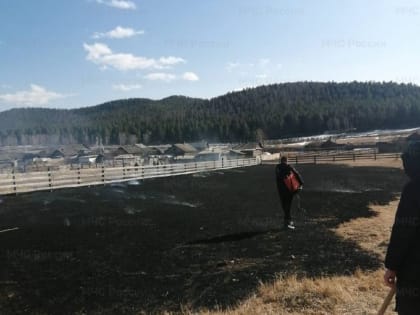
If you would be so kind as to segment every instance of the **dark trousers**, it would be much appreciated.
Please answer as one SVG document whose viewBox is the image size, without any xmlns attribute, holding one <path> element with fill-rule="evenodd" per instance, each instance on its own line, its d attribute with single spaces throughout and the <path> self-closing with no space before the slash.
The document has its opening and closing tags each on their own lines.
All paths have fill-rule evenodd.
<svg viewBox="0 0 420 315">
<path fill-rule="evenodd" d="M 291 209 L 293 198 L 293 194 L 287 193 L 279 193 L 280 199 L 284 214 L 284 223 L 285 225 L 291 222 L 292 221 L 291 214 Z"/>
<path fill-rule="evenodd" d="M 411 284 L 401 283 L 397 282 L 396 303 L 396 307 L 398 315 L 420 315 L 420 286 Z M 400 278 L 400 282 L 402 282 L 406 279 L 402 280 Z M 398 281 L 398 276 L 397 279 Z"/>
</svg>

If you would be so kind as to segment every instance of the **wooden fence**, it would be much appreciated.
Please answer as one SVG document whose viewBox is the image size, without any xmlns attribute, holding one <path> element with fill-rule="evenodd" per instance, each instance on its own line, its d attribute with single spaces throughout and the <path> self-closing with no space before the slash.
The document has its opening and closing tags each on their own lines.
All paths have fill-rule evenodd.
<svg viewBox="0 0 420 315">
<path fill-rule="evenodd" d="M 196 162 L 181 164 L 171 164 L 151 166 L 104 167 L 77 169 L 51 170 L 40 172 L 28 172 L 20 173 L 12 171 L 6 174 L 0 174 L 0 195 L 14 194 L 30 192 L 80 187 L 122 182 L 152 178 L 191 174 L 195 173 L 251 166 L 260 164 L 260 160 L 255 158 L 243 159 L 223 160 L 207 162 Z"/>
<path fill-rule="evenodd" d="M 346 161 L 370 160 L 385 159 L 399 159 L 402 153 L 387 153 L 365 152 L 340 152 L 342 153 L 328 154 L 312 154 L 308 153 L 293 155 L 288 155 L 288 162 L 292 164 L 311 164 L 324 163 Z"/>
</svg>

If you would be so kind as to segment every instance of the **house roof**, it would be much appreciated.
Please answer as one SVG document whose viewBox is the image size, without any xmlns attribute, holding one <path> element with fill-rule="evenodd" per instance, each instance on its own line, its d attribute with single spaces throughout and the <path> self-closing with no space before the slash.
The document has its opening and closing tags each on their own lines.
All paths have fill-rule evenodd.
<svg viewBox="0 0 420 315">
<path fill-rule="evenodd" d="M 72 145 L 68 145 L 62 146 L 58 148 L 54 151 L 54 153 L 58 151 L 62 153 L 64 157 L 65 156 L 71 156 L 78 155 L 79 153 L 84 151 L 88 149 L 85 145 L 79 144 L 70 144 Z"/>
<path fill-rule="evenodd" d="M 323 142 L 320 146 L 320 147 L 325 148 L 330 147 L 334 147 L 338 146 L 338 144 L 334 142 L 330 139 L 326 140 L 328 141 Z"/>
<path fill-rule="evenodd" d="M 232 149 L 232 150 L 241 151 L 250 151 L 259 150 L 263 149 L 262 145 L 259 143 L 246 143 L 244 144 L 238 144 L 233 146 Z"/>
<path fill-rule="evenodd" d="M 143 154 L 144 152 L 144 148 L 134 145 L 124 145 L 119 147 L 118 146 L 117 152 L 118 150 L 122 150 L 124 151 L 128 154 L 138 155 L 139 154 Z"/>
<path fill-rule="evenodd" d="M 149 147 L 153 149 L 154 150 L 156 150 L 160 154 L 164 154 L 168 149 L 172 147 L 172 145 L 166 144 L 164 145 L 154 145 Z"/>
<path fill-rule="evenodd" d="M 192 146 L 192 145 L 185 143 L 181 144 L 174 144 L 173 147 L 174 147 L 185 153 L 197 153 L 197 149 Z"/>
<path fill-rule="evenodd" d="M 344 144 L 340 144 L 335 142 L 330 139 L 326 140 L 328 141 L 323 142 L 320 146 L 322 148 L 334 148 L 343 147 L 346 145 Z"/>
<path fill-rule="evenodd" d="M 190 143 L 190 145 L 198 150 L 203 150 L 207 148 L 208 148 L 208 142 L 207 142 L 203 140 L 203 141 L 196 142 L 192 143 Z"/>
</svg>

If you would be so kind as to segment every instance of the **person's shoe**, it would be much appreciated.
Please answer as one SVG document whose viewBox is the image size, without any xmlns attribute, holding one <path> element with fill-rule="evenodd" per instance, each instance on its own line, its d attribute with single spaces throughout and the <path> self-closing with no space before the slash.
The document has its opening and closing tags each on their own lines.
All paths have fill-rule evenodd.
<svg viewBox="0 0 420 315">
<path fill-rule="evenodd" d="M 295 226 L 293 222 L 291 221 L 286 223 L 285 222 L 284 228 L 287 230 L 294 230 L 295 228 Z"/>
</svg>

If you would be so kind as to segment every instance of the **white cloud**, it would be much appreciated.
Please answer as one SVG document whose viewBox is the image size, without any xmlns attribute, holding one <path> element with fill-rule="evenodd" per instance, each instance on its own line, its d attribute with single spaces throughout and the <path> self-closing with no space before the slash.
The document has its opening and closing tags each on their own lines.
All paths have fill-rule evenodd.
<svg viewBox="0 0 420 315">
<path fill-rule="evenodd" d="M 198 81 L 199 79 L 198 75 L 192 72 L 185 72 L 185 73 L 181 75 L 177 75 L 169 73 L 158 72 L 156 73 L 150 73 L 144 76 L 145 79 L 153 81 L 160 81 L 171 82 L 177 80 L 194 81 Z"/>
<path fill-rule="evenodd" d="M 159 63 L 163 66 L 168 66 L 175 65 L 181 63 L 186 63 L 186 61 L 182 58 L 170 56 L 168 57 L 162 57 L 159 59 Z"/>
<path fill-rule="evenodd" d="M 104 56 L 112 54 L 112 52 L 107 45 L 99 43 L 94 43 L 96 44 L 90 45 L 84 44 L 84 47 L 87 52 L 88 50 L 88 54 L 87 59 L 92 61 L 100 59 L 103 55 Z"/>
<path fill-rule="evenodd" d="M 33 106 L 46 105 L 51 101 L 68 97 L 69 95 L 64 95 L 56 92 L 50 91 L 43 87 L 35 84 L 30 84 L 30 90 L 24 91 L 18 91 L 14 93 L 8 94 L 0 94 L 0 101 L 7 103 L 11 105 L 22 106 Z"/>
<path fill-rule="evenodd" d="M 128 92 L 134 90 L 141 89 L 142 87 L 142 85 L 138 84 L 115 84 L 114 86 L 113 84 L 113 89 L 116 90 L 124 92 Z"/>
<path fill-rule="evenodd" d="M 94 43 L 93 45 L 83 44 L 84 48 L 88 53 L 86 59 L 104 68 L 111 67 L 121 71 L 151 69 L 163 69 L 181 63 L 187 62 L 182 58 L 170 56 L 171 57 L 162 57 L 157 60 L 153 58 L 148 58 L 127 53 L 113 53 L 111 49 L 107 45 L 100 43 Z"/>
<path fill-rule="evenodd" d="M 103 33 L 98 32 L 93 35 L 92 37 L 96 39 L 102 38 L 106 38 L 119 39 L 132 37 L 137 35 L 141 35 L 144 34 L 144 30 L 135 30 L 131 28 L 126 28 L 119 26 L 116 27 L 116 28 L 110 31 Z"/>
<path fill-rule="evenodd" d="M 129 10 L 134 10 L 136 9 L 136 5 L 133 1 L 125 0 L 96 0 L 96 2 L 100 4 L 104 4 L 108 6 L 120 9 Z"/>
<path fill-rule="evenodd" d="M 169 82 L 173 81 L 177 79 L 177 76 L 173 74 L 168 73 L 164 73 L 158 72 L 160 73 L 151 73 L 144 76 L 145 79 L 153 81 L 162 81 Z"/>
<path fill-rule="evenodd" d="M 191 81 L 198 81 L 199 79 L 199 78 L 195 73 L 191 72 L 185 72 L 182 77 L 184 80 Z"/>
</svg>

